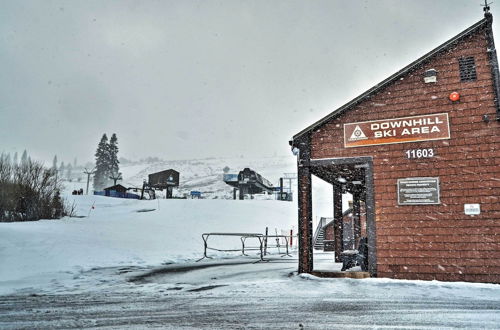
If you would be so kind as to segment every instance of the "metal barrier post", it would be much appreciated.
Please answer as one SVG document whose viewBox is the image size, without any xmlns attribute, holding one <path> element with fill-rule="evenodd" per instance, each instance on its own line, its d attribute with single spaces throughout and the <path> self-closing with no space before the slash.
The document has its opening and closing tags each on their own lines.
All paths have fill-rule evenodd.
<svg viewBox="0 0 500 330">
<path fill-rule="evenodd" d="M 205 258 L 209 258 L 212 259 L 212 257 L 207 256 L 207 251 L 208 245 L 207 241 L 210 234 L 202 234 L 202 238 L 204 242 L 204 256 L 196 261 L 196 262 L 200 261 Z"/>
<path fill-rule="evenodd" d="M 242 243 L 242 255 L 247 256 L 247 254 L 245 254 L 245 243 L 246 237 L 242 236 L 241 238 L 240 236 L 240 239 Z"/>
</svg>

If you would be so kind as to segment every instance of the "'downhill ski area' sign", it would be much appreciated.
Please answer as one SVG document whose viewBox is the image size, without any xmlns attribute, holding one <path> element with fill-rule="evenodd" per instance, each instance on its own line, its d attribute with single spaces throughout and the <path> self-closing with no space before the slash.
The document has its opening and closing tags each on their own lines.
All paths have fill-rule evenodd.
<svg viewBox="0 0 500 330">
<path fill-rule="evenodd" d="M 447 112 L 438 114 L 397 118 L 344 124 L 344 143 L 345 147 L 357 147 L 375 145 L 413 142 L 422 141 L 448 139 L 450 138 L 449 120 Z"/>
</svg>

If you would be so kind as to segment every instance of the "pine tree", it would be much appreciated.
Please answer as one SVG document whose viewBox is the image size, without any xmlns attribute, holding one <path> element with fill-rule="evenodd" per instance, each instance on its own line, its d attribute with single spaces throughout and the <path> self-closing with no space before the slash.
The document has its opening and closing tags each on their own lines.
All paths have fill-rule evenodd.
<svg viewBox="0 0 500 330">
<path fill-rule="evenodd" d="M 13 158 L 13 165 L 16 166 L 18 165 L 18 154 L 16 151 Z"/>
<path fill-rule="evenodd" d="M 117 154 L 118 154 L 118 146 L 117 137 L 115 133 L 114 132 L 110 140 L 109 147 L 108 152 L 109 150 L 109 158 L 110 174 L 115 175 L 119 174 L 119 162 Z"/>
<path fill-rule="evenodd" d="M 107 135 L 104 133 L 98 145 L 95 156 L 96 158 L 96 162 L 94 178 L 94 190 L 100 190 L 106 187 L 109 179 L 110 170 L 109 153 L 109 147 Z"/>
</svg>

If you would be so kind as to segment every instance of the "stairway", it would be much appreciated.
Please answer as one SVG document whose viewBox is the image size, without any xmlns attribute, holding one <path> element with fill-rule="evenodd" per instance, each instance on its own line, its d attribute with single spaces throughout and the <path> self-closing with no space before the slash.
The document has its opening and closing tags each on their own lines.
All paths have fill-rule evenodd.
<svg viewBox="0 0 500 330">
<path fill-rule="evenodd" d="M 323 228 L 326 224 L 327 218 L 321 217 L 314 234 L 313 239 L 313 246 L 315 250 L 323 250 L 324 248 L 324 235 L 325 237 L 324 228 Z"/>
<path fill-rule="evenodd" d="M 317 250 L 323 250 L 324 248 L 324 242 L 323 244 L 324 238 L 324 230 L 322 227 L 317 230 L 319 230 L 316 237 L 315 238 L 314 245 L 314 249 Z"/>
</svg>

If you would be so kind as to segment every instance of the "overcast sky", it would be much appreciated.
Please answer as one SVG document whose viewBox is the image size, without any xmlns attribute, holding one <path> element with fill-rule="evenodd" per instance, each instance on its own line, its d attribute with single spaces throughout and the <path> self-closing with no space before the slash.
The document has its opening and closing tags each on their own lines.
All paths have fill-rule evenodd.
<svg viewBox="0 0 500 330">
<path fill-rule="evenodd" d="M 78 157 L 79 162 L 93 160 L 96 147 L 103 133 L 117 133 L 121 156 L 132 159 L 153 156 L 169 159 L 180 159 L 208 157 L 290 155 L 288 141 L 292 136 L 448 39 L 483 18 L 481 0 L 355 1 L 314 0 L 216 1 L 122 1 L 56 1 L 0 0 L 0 152 L 21 152 L 26 148 L 32 157 L 50 163 L 54 155 L 66 163 Z M 500 3 L 491 5 L 494 19 L 500 19 Z M 496 38 L 500 35 L 494 22 Z"/>
</svg>

